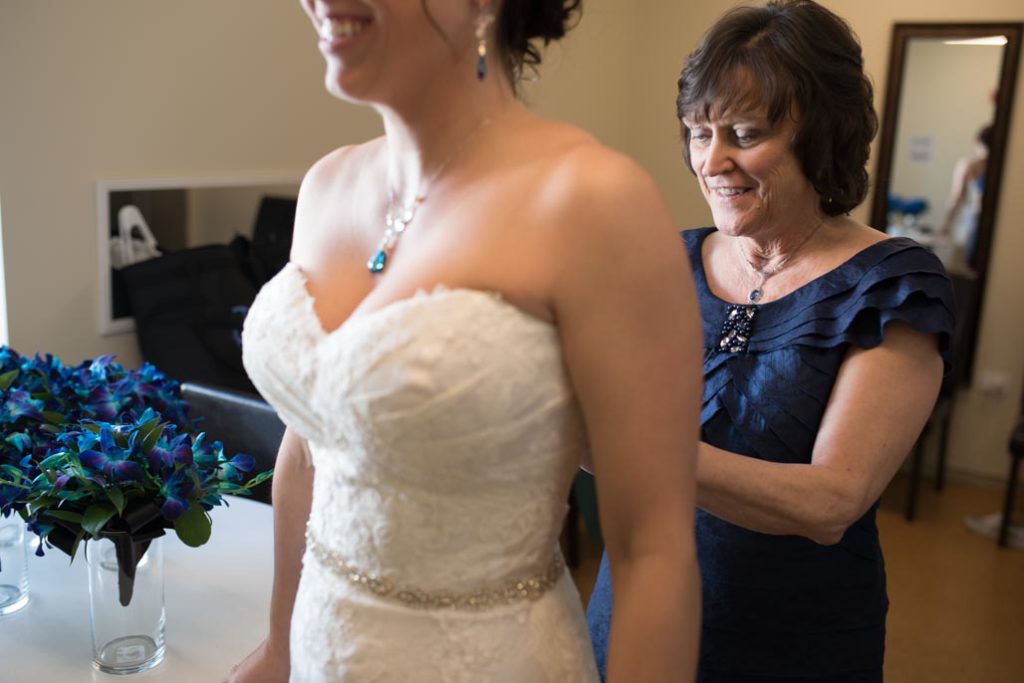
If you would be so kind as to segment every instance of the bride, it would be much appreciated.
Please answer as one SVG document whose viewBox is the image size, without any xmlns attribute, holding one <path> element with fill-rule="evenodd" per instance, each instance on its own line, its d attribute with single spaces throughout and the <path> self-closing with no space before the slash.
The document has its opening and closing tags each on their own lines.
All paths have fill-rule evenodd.
<svg viewBox="0 0 1024 683">
<path fill-rule="evenodd" d="M 384 120 L 384 137 L 330 153 L 311 168 L 302 184 L 290 263 L 262 290 L 245 323 L 243 360 L 254 383 L 289 425 L 280 448 L 274 484 L 275 570 L 269 636 L 230 676 L 231 682 L 290 681 L 568 683 L 598 680 L 579 598 L 556 547 L 568 490 L 585 448 L 598 481 L 603 528 L 616 584 L 608 676 L 610 682 L 693 680 L 699 608 L 692 525 L 699 388 L 699 323 L 683 249 L 652 180 L 636 165 L 575 128 L 532 115 L 516 98 L 516 80 L 540 61 L 535 44 L 563 37 L 580 0 L 300 0 L 317 33 L 332 95 L 372 106 Z"/>
</svg>

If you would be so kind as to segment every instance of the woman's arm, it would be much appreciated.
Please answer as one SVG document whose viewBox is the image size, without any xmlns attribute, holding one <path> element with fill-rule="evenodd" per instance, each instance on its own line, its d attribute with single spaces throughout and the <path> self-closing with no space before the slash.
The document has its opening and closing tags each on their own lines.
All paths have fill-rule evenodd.
<svg viewBox="0 0 1024 683">
<path fill-rule="evenodd" d="M 822 544 L 837 544 L 849 526 L 859 519 L 880 496 L 917 439 L 934 406 L 942 376 L 942 363 L 934 336 L 915 331 L 905 324 L 897 322 L 886 325 L 884 342 L 871 350 L 851 348 L 841 367 L 817 435 L 810 464 L 779 464 L 732 453 L 701 443 L 698 458 L 698 506 L 727 521 L 762 533 L 802 535 Z"/>
<path fill-rule="evenodd" d="M 301 560 L 305 545 L 305 530 L 309 515 L 312 495 L 313 470 L 306 442 L 291 429 L 287 427 L 276 460 L 272 488 L 274 520 L 274 575 L 270 613 L 270 631 L 266 640 L 245 659 L 233 669 L 228 679 L 229 683 L 286 683 L 289 676 L 289 640 L 291 617 L 301 570 Z"/>
<path fill-rule="evenodd" d="M 570 242 L 563 246 L 567 265 L 555 285 L 555 308 L 568 368 L 583 410 L 598 493 L 602 528 L 612 569 L 614 604 L 608 665 L 608 683 L 691 680 L 695 670 L 700 611 L 699 582 L 693 535 L 694 471 L 700 391 L 699 320 L 685 252 L 653 182 L 631 162 L 605 151 L 574 153 L 569 193 L 582 195 L 568 213 Z"/>
<path fill-rule="evenodd" d="M 968 186 L 972 179 L 971 169 L 973 164 L 970 159 L 965 158 L 958 161 L 954 169 L 952 184 L 944 212 L 942 223 L 939 229 L 939 234 L 946 235 L 951 233 L 954 220 L 966 199 Z"/>
</svg>

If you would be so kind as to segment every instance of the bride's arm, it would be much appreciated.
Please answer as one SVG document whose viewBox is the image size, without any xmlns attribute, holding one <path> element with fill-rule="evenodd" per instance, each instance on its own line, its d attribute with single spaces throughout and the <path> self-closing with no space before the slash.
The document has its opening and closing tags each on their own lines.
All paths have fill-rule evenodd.
<svg viewBox="0 0 1024 683">
<path fill-rule="evenodd" d="M 605 150 L 575 153 L 563 180 L 570 200 L 566 217 L 568 242 L 563 246 L 567 264 L 554 285 L 555 310 L 569 371 L 584 413 L 597 485 L 601 522 L 612 570 L 614 603 L 607 673 L 609 683 L 631 682 L 692 681 L 696 665 L 700 610 L 699 581 L 693 533 L 695 492 L 694 473 L 697 446 L 700 391 L 700 327 L 693 286 L 683 246 L 652 180 L 633 163 Z"/>
<path fill-rule="evenodd" d="M 272 489 L 274 520 L 274 577 L 270 613 L 270 632 L 265 641 L 233 669 L 228 679 L 229 683 L 286 683 L 289 676 L 289 638 L 291 617 L 301 570 L 301 560 L 305 545 L 305 530 L 311 506 L 313 471 L 306 442 L 289 427 L 285 432 L 276 460 Z"/>
</svg>

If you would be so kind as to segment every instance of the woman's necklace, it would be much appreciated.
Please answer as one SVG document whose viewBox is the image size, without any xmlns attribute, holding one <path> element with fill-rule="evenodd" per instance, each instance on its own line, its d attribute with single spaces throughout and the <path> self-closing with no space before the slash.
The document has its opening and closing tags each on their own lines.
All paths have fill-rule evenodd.
<svg viewBox="0 0 1024 683">
<path fill-rule="evenodd" d="M 755 287 L 748 293 L 748 300 L 749 304 L 755 304 L 762 298 L 765 284 L 770 279 L 783 270 L 797 254 L 810 240 L 824 224 L 823 219 L 795 248 L 770 268 L 766 267 L 759 268 L 751 261 L 744 256 L 745 261 L 758 278 Z"/>
<path fill-rule="evenodd" d="M 794 249 L 771 268 L 758 268 L 744 256 L 744 260 L 757 276 L 758 280 L 756 286 L 749 292 L 747 304 L 732 304 L 728 305 L 721 329 L 717 346 L 707 349 L 705 363 L 718 352 L 739 353 L 745 352 L 753 332 L 753 325 L 759 309 L 757 302 L 762 298 L 765 284 L 772 277 L 782 271 L 803 246 L 807 244 L 824 223 L 823 219 Z"/>
<path fill-rule="evenodd" d="M 411 202 L 403 205 L 399 201 L 389 182 L 388 201 L 384 219 L 385 231 L 376 251 L 367 262 L 367 267 L 372 274 L 378 274 L 384 271 L 390 257 L 396 246 L 399 239 L 413 220 L 420 205 L 426 201 L 429 191 L 447 167 L 492 120 L 490 117 L 485 117 L 477 125 L 449 154 L 426 182 L 422 184 L 421 191 L 414 196 Z"/>
</svg>

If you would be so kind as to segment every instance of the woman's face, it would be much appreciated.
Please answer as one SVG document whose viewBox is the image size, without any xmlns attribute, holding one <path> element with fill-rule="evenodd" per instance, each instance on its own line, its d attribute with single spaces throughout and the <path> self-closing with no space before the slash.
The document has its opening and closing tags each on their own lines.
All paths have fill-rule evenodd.
<svg viewBox="0 0 1024 683">
<path fill-rule="evenodd" d="M 711 209 L 715 226 L 727 235 L 769 238 L 801 224 L 801 220 L 817 214 L 820 199 L 805 175 L 791 149 L 797 126 L 790 116 L 773 127 L 763 111 L 713 113 L 707 120 L 684 118 L 683 124 L 689 129 L 689 146 L 692 168 L 697 177 L 704 196 Z"/>
<path fill-rule="evenodd" d="M 448 78 L 455 66 L 464 66 L 466 73 L 472 75 L 475 55 L 474 21 L 477 9 L 473 0 L 431 0 L 424 5 L 420 0 L 299 0 L 312 22 L 318 37 L 318 46 L 326 61 L 326 87 L 334 95 L 351 101 L 389 103 L 427 85 L 435 78 Z"/>
</svg>

